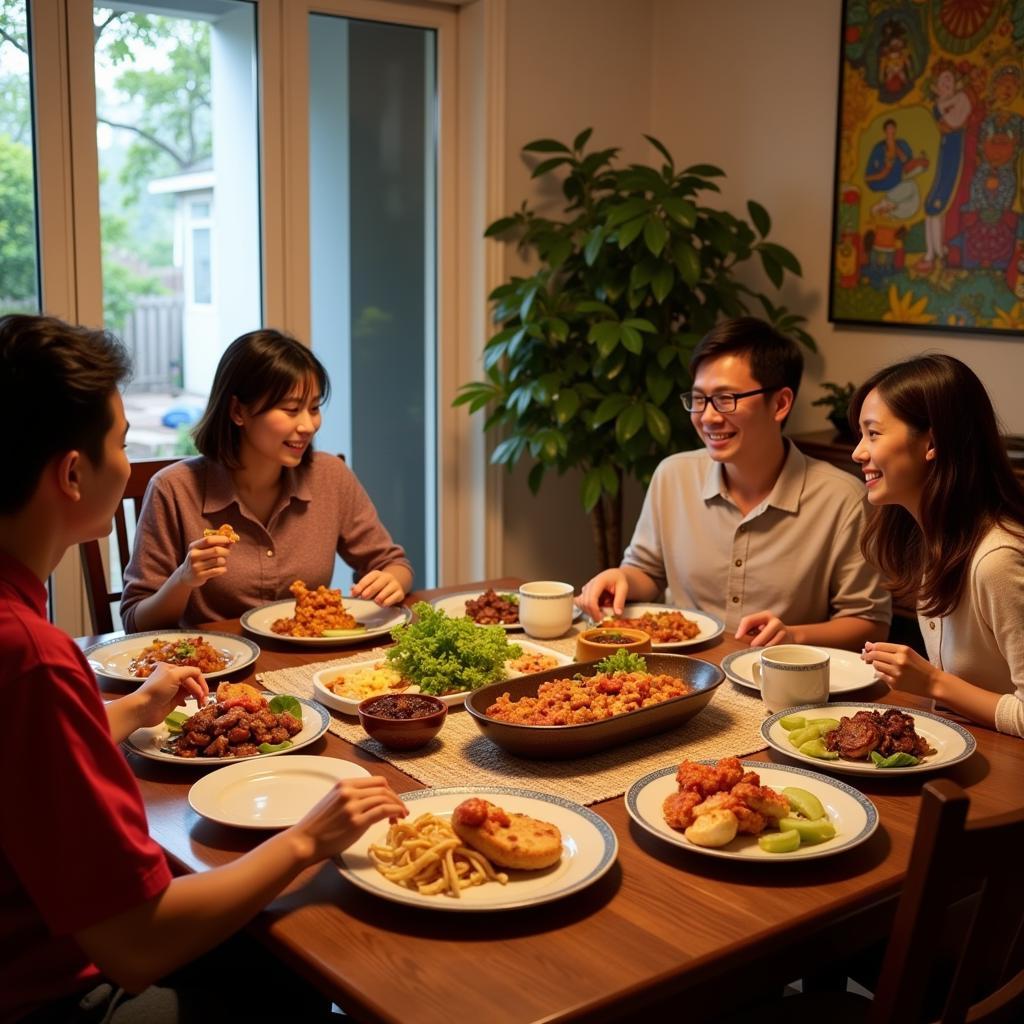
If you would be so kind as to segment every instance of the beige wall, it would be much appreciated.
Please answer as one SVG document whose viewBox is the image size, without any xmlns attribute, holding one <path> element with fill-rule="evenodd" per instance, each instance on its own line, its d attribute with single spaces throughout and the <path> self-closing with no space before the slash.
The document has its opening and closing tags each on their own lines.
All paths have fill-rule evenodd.
<svg viewBox="0 0 1024 1024">
<path fill-rule="evenodd" d="M 772 238 L 793 250 L 804 267 L 804 278 L 787 282 L 780 298 L 790 308 L 807 316 L 820 353 L 809 355 L 804 385 L 790 429 L 825 429 L 823 410 L 811 407 L 822 379 L 859 381 L 881 365 L 923 351 L 945 351 L 968 362 L 984 380 L 1007 430 L 1024 434 L 1024 405 L 1018 392 L 1024 380 L 1024 340 L 1007 337 L 835 326 L 826 321 L 841 0 L 792 0 L 768 4 L 758 0 L 512 0 L 508 4 L 507 47 L 506 207 L 511 211 L 523 198 L 540 199 L 519 150 L 524 142 L 545 134 L 564 139 L 592 124 L 596 144 L 623 146 L 626 159 L 651 159 L 641 133 L 658 135 L 680 161 L 719 163 L 728 174 L 720 201 L 744 216 L 748 197 L 763 203 L 773 218 Z M 503 572 L 531 577 L 556 576 L 580 583 L 593 572 L 589 527 L 578 504 L 578 480 L 546 481 L 538 499 L 525 487 L 525 473 L 517 470 L 505 485 Z M 634 490 L 625 515 L 627 539 L 639 507 Z M 757 270 L 750 281 L 778 296 Z"/>
<path fill-rule="evenodd" d="M 649 148 L 641 135 L 650 131 L 653 4 L 650 0 L 512 0 L 507 4 L 505 180 L 506 212 L 512 212 L 526 197 L 533 203 L 547 203 L 552 216 L 560 209 L 561 191 L 540 191 L 529 175 L 538 159 L 525 160 L 520 147 L 533 139 L 550 136 L 569 143 L 580 130 L 593 125 L 592 146 L 622 146 L 626 161 L 645 159 Z M 525 485 L 529 465 L 521 465 L 510 475 L 504 473 L 502 572 L 527 578 L 560 578 L 580 585 L 595 572 L 595 557 L 589 522 L 579 501 L 580 476 L 547 476 L 536 498 Z M 627 540 L 639 510 L 640 490 L 633 486 L 628 492 L 624 516 Z M 508 265 L 509 273 L 523 272 L 523 264 L 511 253 Z"/>
</svg>

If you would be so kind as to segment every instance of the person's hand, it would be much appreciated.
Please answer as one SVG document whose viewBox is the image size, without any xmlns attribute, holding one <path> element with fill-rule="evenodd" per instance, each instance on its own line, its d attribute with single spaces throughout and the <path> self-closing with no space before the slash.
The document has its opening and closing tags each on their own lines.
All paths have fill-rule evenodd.
<svg viewBox="0 0 1024 1024">
<path fill-rule="evenodd" d="M 133 696 L 136 703 L 136 714 L 139 727 L 157 726 L 176 708 L 180 706 L 190 697 L 195 699 L 201 707 L 209 695 L 209 688 L 203 675 L 198 668 L 190 666 L 175 666 L 165 663 L 159 663 L 152 674 L 144 680 Z"/>
<path fill-rule="evenodd" d="M 220 534 L 198 539 L 190 544 L 184 560 L 177 570 L 179 580 L 191 589 L 201 587 L 211 579 L 227 572 L 227 560 L 230 553 L 231 543 Z"/>
<path fill-rule="evenodd" d="M 939 670 L 910 647 L 904 645 L 870 641 L 866 643 L 860 657 L 873 667 L 879 676 L 890 688 L 927 697 L 933 697 L 932 689 Z"/>
<path fill-rule="evenodd" d="M 763 610 L 745 616 L 741 619 L 734 637 L 739 640 L 748 639 L 751 647 L 767 647 L 776 645 L 784 642 L 790 638 L 789 628 L 774 614 L 769 610 Z"/>
<path fill-rule="evenodd" d="M 388 570 L 372 570 L 352 585 L 351 596 L 375 601 L 380 607 L 388 607 L 399 603 L 405 598 L 405 592 L 400 582 Z"/>
<path fill-rule="evenodd" d="M 606 614 L 602 609 L 610 604 L 614 615 L 619 616 L 623 612 L 629 588 L 629 583 L 626 575 L 620 567 L 602 571 L 584 585 L 579 596 L 575 600 L 576 605 L 595 622 L 599 622 Z"/>
<path fill-rule="evenodd" d="M 408 809 L 383 776 L 340 780 L 291 830 L 302 842 L 308 863 L 312 864 L 331 856 L 349 847 L 372 825 L 385 819 L 405 818 L 408 814 Z"/>
</svg>

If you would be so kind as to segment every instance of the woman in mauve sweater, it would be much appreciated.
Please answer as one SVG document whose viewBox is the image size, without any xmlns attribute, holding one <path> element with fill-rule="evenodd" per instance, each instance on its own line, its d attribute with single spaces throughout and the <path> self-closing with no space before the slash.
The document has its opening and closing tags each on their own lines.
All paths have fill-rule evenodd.
<svg viewBox="0 0 1024 1024">
<path fill-rule="evenodd" d="M 851 420 L 859 422 L 861 440 L 853 455 L 865 475 L 869 503 L 880 508 L 864 534 L 864 550 L 882 569 L 898 595 L 916 597 L 928 661 L 905 645 L 867 642 L 862 656 L 891 687 L 929 697 L 977 723 L 1024 737 L 1024 509 L 1024 488 L 1013 474 L 989 398 L 980 380 L 963 362 L 946 355 L 929 355 L 903 362 L 879 371 L 861 386 L 851 402 Z"/>
<path fill-rule="evenodd" d="M 224 353 L 217 368 L 207 409 L 194 434 L 201 456 L 180 461 L 155 475 L 147 488 L 124 587 L 120 613 L 127 632 L 239 617 L 247 609 L 288 597 L 290 585 L 299 578 L 312 590 L 331 581 L 336 552 L 358 573 L 351 594 L 387 606 L 402 602 L 414 575 L 404 551 L 383 526 L 367 493 L 341 457 L 313 451 L 313 439 L 321 424 L 321 406 L 330 393 L 326 370 L 308 347 L 274 329 L 254 331 L 237 338 Z"/>
</svg>

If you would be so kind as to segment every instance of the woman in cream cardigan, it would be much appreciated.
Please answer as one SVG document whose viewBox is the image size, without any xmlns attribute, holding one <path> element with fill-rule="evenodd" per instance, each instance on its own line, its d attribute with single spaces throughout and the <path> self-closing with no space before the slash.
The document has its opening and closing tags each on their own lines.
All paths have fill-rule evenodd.
<svg viewBox="0 0 1024 1024">
<path fill-rule="evenodd" d="M 928 661 L 904 645 L 868 641 L 862 656 L 891 687 L 929 697 L 975 722 L 1024 737 L 1024 488 L 1013 474 L 986 389 L 967 365 L 947 355 L 928 355 L 881 369 L 861 386 L 851 402 L 851 418 L 859 427 L 861 439 L 853 454 L 865 477 L 869 503 L 879 507 L 864 536 L 863 550 L 886 574 L 896 595 L 916 598 Z"/>
</svg>

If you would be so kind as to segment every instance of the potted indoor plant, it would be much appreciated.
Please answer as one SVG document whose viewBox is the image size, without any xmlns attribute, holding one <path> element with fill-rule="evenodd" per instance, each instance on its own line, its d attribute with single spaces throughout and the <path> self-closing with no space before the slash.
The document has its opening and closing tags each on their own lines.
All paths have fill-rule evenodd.
<svg viewBox="0 0 1024 1024">
<path fill-rule="evenodd" d="M 848 441 L 854 440 L 855 436 L 849 422 L 849 405 L 856 388 L 852 382 L 842 385 L 829 381 L 824 381 L 821 386 L 826 393 L 812 402 L 812 406 L 822 406 L 828 409 L 827 417 L 841 439 Z"/>
<path fill-rule="evenodd" d="M 751 307 L 813 350 L 803 318 L 774 303 L 739 277 L 737 267 L 756 257 L 771 283 L 778 289 L 786 273 L 801 274 L 800 264 L 789 250 L 766 239 L 772 226 L 768 212 L 756 201 L 746 204 L 750 221 L 704 203 L 724 171 L 702 163 L 679 170 L 663 143 L 645 136 L 664 161 L 659 168 L 637 164 L 616 166 L 617 148 L 585 151 L 592 130 L 584 130 L 569 144 L 544 138 L 525 145 L 524 152 L 546 157 L 533 169 L 533 177 L 559 173 L 565 202 L 561 220 L 542 216 L 526 205 L 489 225 L 486 235 L 513 240 L 535 258 L 536 271 L 498 286 L 490 295 L 500 328 L 486 344 L 483 357 L 485 379 L 463 385 L 455 404 L 467 404 L 471 413 L 489 406 L 485 429 L 499 424 L 503 434 L 490 460 L 510 467 L 524 456 L 533 460 L 528 483 L 535 493 L 547 471 L 582 470 L 581 503 L 592 519 L 599 566 L 618 565 L 622 550 L 621 519 L 623 475 L 630 474 L 646 485 L 659 461 L 670 452 L 694 447 L 698 440 L 677 396 L 692 385 L 687 363 L 694 346 L 720 317 L 747 314 Z"/>
</svg>

